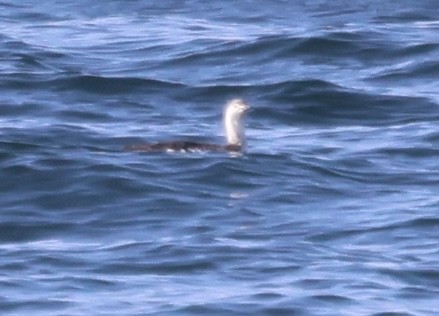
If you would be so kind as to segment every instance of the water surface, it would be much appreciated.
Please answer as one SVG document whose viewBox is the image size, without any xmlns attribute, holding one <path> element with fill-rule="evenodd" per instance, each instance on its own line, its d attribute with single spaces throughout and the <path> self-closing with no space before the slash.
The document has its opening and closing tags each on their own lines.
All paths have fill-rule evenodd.
<svg viewBox="0 0 439 316">
<path fill-rule="evenodd" d="M 439 58 L 439 26 L 437 1 L 332 1 L 272 1 L 242 1 L 237 3 L 186 1 L 151 3 L 136 1 L 14 1 L 0 1 L 0 308 L 2 315 L 367 315 L 438 315 L 439 286 L 439 127 Z M 248 148 L 241 156 L 218 153 L 176 154 L 142 154 L 123 151 L 125 144 L 177 138 L 222 143 L 221 113 L 224 102 L 235 97 L 245 98 L 254 108 L 246 121 Z"/>
</svg>

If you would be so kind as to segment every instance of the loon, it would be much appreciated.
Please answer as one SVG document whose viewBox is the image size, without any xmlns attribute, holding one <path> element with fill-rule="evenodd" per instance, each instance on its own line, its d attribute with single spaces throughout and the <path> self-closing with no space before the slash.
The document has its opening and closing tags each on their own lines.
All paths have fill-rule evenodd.
<svg viewBox="0 0 439 316">
<path fill-rule="evenodd" d="M 127 145 L 125 148 L 130 151 L 143 152 L 199 152 L 203 151 L 226 152 L 241 152 L 245 146 L 245 135 L 242 121 L 245 113 L 250 109 L 249 105 L 242 99 L 233 99 L 227 103 L 224 109 L 223 118 L 224 129 L 226 138 L 226 145 L 203 143 L 188 141 L 177 141 L 154 143 L 137 144 Z"/>
</svg>

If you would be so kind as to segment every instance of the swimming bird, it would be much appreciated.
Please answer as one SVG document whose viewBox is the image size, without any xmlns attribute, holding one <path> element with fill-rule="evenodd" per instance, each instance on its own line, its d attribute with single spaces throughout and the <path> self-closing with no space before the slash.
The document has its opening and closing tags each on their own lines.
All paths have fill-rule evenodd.
<svg viewBox="0 0 439 316">
<path fill-rule="evenodd" d="M 250 108 L 248 104 L 242 99 L 234 99 L 229 101 L 224 108 L 223 117 L 224 130 L 226 139 L 226 144 L 224 145 L 186 141 L 176 141 L 155 143 L 135 144 L 126 146 L 126 149 L 130 151 L 145 152 L 198 152 L 203 151 L 226 152 L 241 152 L 245 146 L 245 136 L 243 124 L 244 115 Z"/>
</svg>

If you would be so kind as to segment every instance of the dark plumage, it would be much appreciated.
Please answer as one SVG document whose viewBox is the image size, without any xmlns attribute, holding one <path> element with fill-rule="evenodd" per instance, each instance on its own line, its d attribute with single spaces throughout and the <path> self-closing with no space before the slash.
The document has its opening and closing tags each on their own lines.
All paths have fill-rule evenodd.
<svg viewBox="0 0 439 316">
<path fill-rule="evenodd" d="M 190 152 L 203 151 L 224 152 L 229 151 L 234 152 L 238 152 L 242 150 L 242 146 L 238 145 L 221 145 L 205 143 L 201 143 L 188 141 L 176 141 L 172 142 L 168 142 L 148 144 L 138 144 L 128 145 L 124 148 L 129 151 L 144 152 L 164 152 L 168 151 L 175 152 Z"/>
</svg>

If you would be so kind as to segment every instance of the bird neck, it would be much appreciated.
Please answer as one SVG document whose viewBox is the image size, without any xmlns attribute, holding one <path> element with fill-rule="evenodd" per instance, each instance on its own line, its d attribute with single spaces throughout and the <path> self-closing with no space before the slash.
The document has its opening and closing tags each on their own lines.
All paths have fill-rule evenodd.
<svg viewBox="0 0 439 316">
<path fill-rule="evenodd" d="M 242 121 L 240 115 L 231 111 L 225 111 L 224 118 L 224 125 L 227 142 L 228 145 L 233 145 L 244 146 L 245 142 L 245 138 L 244 131 L 242 125 Z"/>
</svg>

